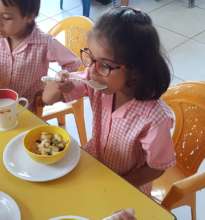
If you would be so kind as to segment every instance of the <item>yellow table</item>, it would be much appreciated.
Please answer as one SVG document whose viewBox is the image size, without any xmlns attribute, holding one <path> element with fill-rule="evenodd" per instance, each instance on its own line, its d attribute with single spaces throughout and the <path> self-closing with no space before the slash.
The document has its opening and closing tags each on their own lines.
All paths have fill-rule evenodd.
<svg viewBox="0 0 205 220">
<path fill-rule="evenodd" d="M 26 110 L 19 116 L 19 124 L 17 128 L 6 132 L 0 132 L 0 191 L 7 193 L 13 197 L 19 206 L 22 214 L 22 220 L 46 220 L 51 217 L 65 215 L 76 215 L 88 217 L 92 220 L 96 219 L 100 219 L 111 214 L 114 211 L 124 208 L 133 207 L 136 212 L 138 220 L 175 220 L 174 216 L 128 183 L 114 173 L 81 149 L 81 158 L 77 167 L 70 173 L 63 177 L 53 181 L 40 183 L 30 182 L 20 179 L 10 174 L 5 168 L 2 161 L 2 156 L 4 148 L 9 141 L 18 134 L 37 125 L 44 123 L 30 112 Z"/>
</svg>

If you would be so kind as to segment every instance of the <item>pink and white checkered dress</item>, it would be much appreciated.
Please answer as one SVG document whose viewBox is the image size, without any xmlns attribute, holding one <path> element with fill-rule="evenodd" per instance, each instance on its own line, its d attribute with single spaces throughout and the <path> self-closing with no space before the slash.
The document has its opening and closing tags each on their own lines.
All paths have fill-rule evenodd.
<svg viewBox="0 0 205 220">
<path fill-rule="evenodd" d="M 121 176 L 132 177 L 129 175 L 138 175 L 129 173 L 134 168 L 143 166 L 146 163 L 152 168 L 164 170 L 175 164 L 175 156 L 170 131 L 172 124 L 172 114 L 170 110 L 163 101 L 159 100 L 155 101 L 139 101 L 135 99 L 131 100 L 112 112 L 113 99 L 113 95 L 107 95 L 100 92 L 96 92 L 92 89 L 79 83 L 75 85 L 75 88 L 69 94 L 65 94 L 65 99 L 70 100 L 88 95 L 90 97 L 93 114 L 93 126 L 92 137 L 85 147 L 85 150 L 114 171 Z M 151 188 L 151 182 L 139 188 L 149 195 Z M 130 184 L 136 185 L 134 181 Z"/>
<path fill-rule="evenodd" d="M 37 28 L 35 27 L 31 34 L 17 47 L 11 52 L 8 42 L 6 38 L 0 38 L 0 88 L 9 88 L 14 90 L 18 92 L 20 96 L 26 97 L 31 104 L 35 95 L 37 91 L 41 90 L 43 85 L 40 78 L 44 75 L 47 75 L 48 70 L 49 62 L 58 62 L 62 66 L 66 65 L 66 69 L 72 71 L 77 70 L 80 64 L 80 61 L 75 55 L 56 40 L 52 37 L 42 32 Z"/>
</svg>

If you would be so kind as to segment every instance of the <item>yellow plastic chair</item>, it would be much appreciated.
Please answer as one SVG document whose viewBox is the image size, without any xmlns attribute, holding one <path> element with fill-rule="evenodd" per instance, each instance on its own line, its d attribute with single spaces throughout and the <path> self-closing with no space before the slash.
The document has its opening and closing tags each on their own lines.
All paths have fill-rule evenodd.
<svg viewBox="0 0 205 220">
<path fill-rule="evenodd" d="M 170 210 L 180 206 L 187 205 L 191 207 L 192 220 L 196 220 L 196 191 L 205 188 L 205 173 L 200 174 L 196 173 L 205 156 L 205 82 L 187 82 L 171 87 L 162 97 L 165 101 L 172 109 L 174 112 L 176 117 L 173 138 L 176 154 L 176 166 L 167 170 L 162 176 L 153 182 L 152 196 L 156 198 L 166 208 Z"/>
<path fill-rule="evenodd" d="M 50 119 L 57 118 L 59 125 L 64 126 L 65 124 L 65 115 L 72 113 L 74 116 L 80 140 L 82 146 L 86 144 L 87 142 L 86 132 L 85 125 L 84 117 L 83 98 L 72 102 L 66 103 L 59 102 L 51 106 L 43 106 L 41 94 L 37 94 L 35 101 L 35 111 L 37 115 L 46 121 Z M 48 33 L 54 36 L 61 37 L 62 43 L 68 48 L 75 54 L 80 57 L 80 49 L 86 47 L 86 41 L 87 33 L 92 29 L 93 23 L 89 18 L 82 16 L 73 16 L 65 19 L 61 21 L 52 28 Z M 80 70 L 84 69 L 81 65 Z"/>
</svg>

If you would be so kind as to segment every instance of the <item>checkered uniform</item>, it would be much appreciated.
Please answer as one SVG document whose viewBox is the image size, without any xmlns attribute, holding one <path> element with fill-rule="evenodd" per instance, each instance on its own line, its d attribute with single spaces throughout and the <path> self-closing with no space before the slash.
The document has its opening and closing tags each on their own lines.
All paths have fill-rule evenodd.
<svg viewBox="0 0 205 220">
<path fill-rule="evenodd" d="M 31 104 L 36 93 L 44 87 L 41 81 L 41 78 L 43 75 L 47 75 L 48 70 L 49 62 L 58 62 L 62 66 L 66 65 L 66 69 L 69 71 L 77 70 L 80 64 L 80 61 L 75 55 L 56 40 L 52 37 L 42 32 L 35 26 L 32 33 L 19 45 L 12 51 L 6 38 L 0 38 L 0 88 L 9 88 L 17 91 L 20 97 L 22 96 L 27 98 Z"/>
<path fill-rule="evenodd" d="M 121 106 L 112 113 L 114 95 L 106 95 L 99 91 L 95 91 L 92 89 L 81 83 L 75 83 L 74 89 L 68 94 L 64 94 L 64 98 L 69 101 L 84 96 L 89 96 L 91 103 L 93 114 L 93 124 L 92 137 L 85 147 L 85 150 L 115 172 L 126 179 L 133 179 L 130 183 L 137 186 L 133 178 L 137 173 L 130 172 L 135 168 L 139 168 L 143 166 L 147 163 L 149 167 L 156 169 L 163 170 L 167 169 L 175 164 L 175 155 L 170 132 L 173 124 L 173 120 L 172 113 L 165 103 L 161 100 L 141 101 L 133 99 Z M 147 183 L 139 188 L 145 193 L 150 194 L 151 188 L 151 183 Z"/>
</svg>

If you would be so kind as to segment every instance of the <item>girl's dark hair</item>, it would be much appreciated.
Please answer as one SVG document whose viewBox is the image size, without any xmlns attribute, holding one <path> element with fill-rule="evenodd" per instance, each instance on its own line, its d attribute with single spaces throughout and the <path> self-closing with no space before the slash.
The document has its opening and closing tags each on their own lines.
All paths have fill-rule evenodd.
<svg viewBox="0 0 205 220">
<path fill-rule="evenodd" d="M 30 16 L 34 15 L 36 17 L 38 16 L 40 5 L 40 0 L 2 0 L 2 2 L 6 7 L 10 6 L 14 6 L 18 7 L 20 11 L 22 16 L 24 17 L 26 16 Z"/>
<path fill-rule="evenodd" d="M 157 31 L 152 24 L 151 18 L 144 12 L 127 7 L 114 7 L 106 13 L 98 20 L 90 34 L 100 39 L 104 38 L 113 52 L 114 58 L 117 62 L 126 65 L 127 69 L 128 79 L 127 84 L 135 87 L 135 98 L 139 100 L 147 100 L 158 99 L 168 88 L 170 81 L 170 71 L 168 66 L 160 51 L 160 43 Z"/>
</svg>

